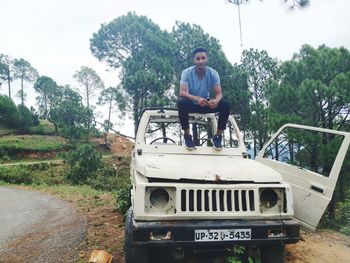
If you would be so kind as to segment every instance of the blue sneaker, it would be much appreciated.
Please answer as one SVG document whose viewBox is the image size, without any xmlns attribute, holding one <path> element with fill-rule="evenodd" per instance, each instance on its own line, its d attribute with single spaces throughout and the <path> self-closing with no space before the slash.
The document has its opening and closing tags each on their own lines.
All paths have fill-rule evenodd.
<svg viewBox="0 0 350 263">
<path fill-rule="evenodd" d="M 191 135 L 189 134 L 184 134 L 185 147 L 189 150 L 194 150 L 195 148 L 195 146 Z"/>
<path fill-rule="evenodd" d="M 222 136 L 220 135 L 214 135 L 214 136 L 211 140 L 214 148 L 218 150 L 221 150 L 222 149 L 222 145 L 221 140 L 222 142 Z"/>
</svg>

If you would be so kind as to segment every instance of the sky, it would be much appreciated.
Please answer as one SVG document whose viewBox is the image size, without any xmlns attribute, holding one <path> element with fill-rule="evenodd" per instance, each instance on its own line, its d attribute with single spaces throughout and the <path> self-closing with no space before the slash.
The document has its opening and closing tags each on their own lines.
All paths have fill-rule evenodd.
<svg viewBox="0 0 350 263">
<path fill-rule="evenodd" d="M 324 44 L 330 47 L 345 47 L 350 50 L 350 0 L 312 0 L 308 8 L 290 10 L 283 0 L 252 0 L 248 3 L 241 6 L 242 42 L 241 46 L 238 22 L 238 14 L 237 7 L 223 0 L 83 0 L 0 0 L 0 53 L 27 60 L 42 75 L 51 77 L 60 85 L 69 84 L 77 89 L 80 85 L 73 79 L 72 75 L 84 65 L 95 69 L 105 83 L 105 87 L 116 86 L 119 82 L 118 73 L 108 68 L 103 62 L 99 62 L 90 52 L 89 41 L 93 34 L 97 32 L 102 24 L 106 24 L 130 11 L 134 11 L 139 15 L 145 15 L 160 26 L 164 30 L 171 31 L 176 21 L 200 25 L 205 32 L 218 39 L 230 63 L 240 63 L 242 50 L 252 48 L 267 51 L 271 57 L 284 61 L 290 59 L 294 53 L 298 52 L 303 44 L 309 44 L 315 47 Z M 127 135 L 133 135 L 133 128 L 131 120 L 119 120 L 116 111 L 113 115 L 112 121 L 115 125 L 116 129 Z M 26 104 L 35 106 L 35 93 L 30 82 L 25 85 L 28 96 Z M 107 107 L 97 109 L 100 113 L 100 120 L 107 119 Z M 19 88 L 19 83 L 14 81 L 12 94 L 16 93 Z M 3 84 L 0 94 L 7 94 L 7 85 Z M 20 100 L 15 98 L 17 104 Z"/>
</svg>

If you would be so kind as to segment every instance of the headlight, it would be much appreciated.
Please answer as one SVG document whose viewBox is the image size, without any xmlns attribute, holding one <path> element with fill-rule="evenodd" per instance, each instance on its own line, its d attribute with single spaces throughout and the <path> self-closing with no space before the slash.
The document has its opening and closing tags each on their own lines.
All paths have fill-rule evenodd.
<svg viewBox="0 0 350 263">
<path fill-rule="evenodd" d="M 146 187 L 145 192 L 145 211 L 146 213 L 157 214 L 174 214 L 176 211 L 175 207 L 176 197 L 176 188 L 174 187 Z"/>
<path fill-rule="evenodd" d="M 276 192 L 272 189 L 266 189 L 262 191 L 260 195 L 260 199 L 261 205 L 265 208 L 271 208 L 275 206 L 277 204 L 278 200 L 278 196 Z"/>
<path fill-rule="evenodd" d="M 285 207 L 285 188 L 260 188 L 259 193 L 260 191 L 260 208 L 262 213 L 281 213 L 286 212 Z"/>
<path fill-rule="evenodd" d="M 168 192 L 164 189 L 161 188 L 157 188 L 152 191 L 150 195 L 150 204 L 157 208 L 163 208 L 168 204 L 169 200 L 169 196 Z"/>
</svg>

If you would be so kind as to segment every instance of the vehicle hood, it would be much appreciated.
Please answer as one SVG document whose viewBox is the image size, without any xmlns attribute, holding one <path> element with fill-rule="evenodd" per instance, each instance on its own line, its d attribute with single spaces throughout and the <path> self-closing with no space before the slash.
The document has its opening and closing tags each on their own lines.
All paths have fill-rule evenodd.
<svg viewBox="0 0 350 263">
<path fill-rule="evenodd" d="M 153 178 L 177 180 L 183 179 L 213 181 L 247 181 L 260 183 L 269 182 L 281 182 L 282 178 L 280 174 L 267 166 L 256 161 L 236 156 L 188 155 L 145 155 L 143 156 L 138 156 L 134 161 L 135 169 L 147 178 Z"/>
</svg>

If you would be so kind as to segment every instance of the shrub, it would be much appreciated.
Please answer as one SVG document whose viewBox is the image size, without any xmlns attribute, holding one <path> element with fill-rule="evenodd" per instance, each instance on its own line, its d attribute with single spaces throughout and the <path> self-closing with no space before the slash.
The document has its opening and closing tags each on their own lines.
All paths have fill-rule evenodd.
<svg viewBox="0 0 350 263">
<path fill-rule="evenodd" d="M 13 101 L 9 97 L 2 95 L 0 95 L 0 122 L 3 123 L 8 126 L 13 128 L 17 128 L 19 124 L 19 122 L 20 116 L 17 108 Z"/>
<path fill-rule="evenodd" d="M 346 236 L 350 236 L 350 226 L 344 226 L 346 227 L 342 227 L 339 231 L 340 232 L 343 234 L 348 235 Z"/>
<path fill-rule="evenodd" d="M 71 151 L 64 155 L 65 160 L 68 166 L 67 173 L 67 178 L 71 183 L 76 184 L 83 184 L 88 183 L 88 179 L 96 178 L 96 173 L 102 166 L 101 154 L 96 151 L 94 147 L 90 144 L 85 144 L 78 146 L 76 150 Z"/>
<path fill-rule="evenodd" d="M 130 200 L 130 191 L 129 187 L 128 189 L 123 188 L 116 191 L 116 206 L 117 210 L 120 214 L 125 215 L 127 211 L 131 205 Z"/>
<path fill-rule="evenodd" d="M 23 132 L 27 132 L 31 126 L 34 126 L 34 122 L 35 118 L 33 114 L 27 107 L 23 105 L 19 105 L 18 108 L 19 116 L 20 116 L 18 125 L 21 131 Z"/>
<path fill-rule="evenodd" d="M 13 166 L 11 167 L 0 167 L 0 181 L 3 181 L 8 183 L 19 184 L 30 184 L 34 181 L 32 179 L 31 172 L 24 166 Z"/>
<path fill-rule="evenodd" d="M 88 178 L 88 184 L 94 188 L 98 190 L 111 191 L 116 190 L 118 187 L 119 182 L 114 169 L 112 166 L 103 166 L 95 172 L 95 177 L 92 177 Z"/>
</svg>

